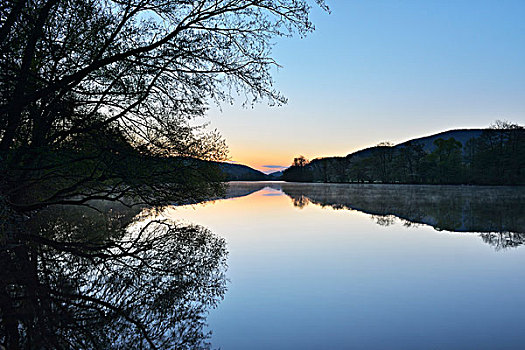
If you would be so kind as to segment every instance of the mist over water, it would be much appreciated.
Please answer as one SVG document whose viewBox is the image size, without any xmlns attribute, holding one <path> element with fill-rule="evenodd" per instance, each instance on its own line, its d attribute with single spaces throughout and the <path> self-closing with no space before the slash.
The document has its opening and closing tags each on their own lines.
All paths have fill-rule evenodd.
<svg viewBox="0 0 525 350">
<path fill-rule="evenodd" d="M 458 349 L 521 348 L 525 338 L 521 330 L 525 317 L 520 311 L 524 306 L 525 276 L 522 267 L 525 261 L 524 240 L 525 189 L 520 187 L 429 186 L 264 183 L 230 183 L 227 199 L 190 207 L 172 207 L 164 212 L 164 216 L 205 226 L 226 240 L 229 253 L 228 290 L 222 303 L 208 317 L 213 346 L 225 349 L 422 349 Z"/>
</svg>

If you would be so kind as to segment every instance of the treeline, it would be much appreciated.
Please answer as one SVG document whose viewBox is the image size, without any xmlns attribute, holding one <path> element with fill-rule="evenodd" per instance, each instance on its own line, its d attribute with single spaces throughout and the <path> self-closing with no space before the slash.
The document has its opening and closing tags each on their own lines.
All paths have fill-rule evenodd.
<svg viewBox="0 0 525 350">
<path fill-rule="evenodd" d="M 9 200 L 11 207 L 18 212 L 38 210 L 55 204 L 83 205 L 94 199 L 116 201 L 139 204 L 177 204 L 196 203 L 212 198 L 221 197 L 224 193 L 224 181 L 260 181 L 269 179 L 267 175 L 248 166 L 192 157 L 197 151 L 187 151 L 185 156 L 170 156 L 160 152 L 153 152 L 147 148 L 133 145 L 117 129 L 106 127 L 73 137 L 60 144 L 40 148 L 20 147 L 6 153 L 6 157 L 0 159 L 3 163 L 2 191 Z"/>
<path fill-rule="evenodd" d="M 286 181 L 307 182 L 366 183 L 452 184 L 507 185 L 525 185 L 525 129 L 515 124 L 498 123 L 495 127 L 484 129 L 478 137 L 474 137 L 463 143 L 453 138 L 436 138 L 430 146 L 416 140 L 410 141 L 396 146 L 384 143 L 370 149 L 341 157 L 320 158 L 309 162 L 303 157 L 296 158 L 293 165 L 283 173 L 282 179 Z"/>
<path fill-rule="evenodd" d="M 223 193 L 223 182 L 227 178 L 215 162 L 187 156 L 167 156 L 133 145 L 114 129 L 106 128 L 70 138 L 68 141 L 55 146 L 35 148 L 23 147 L 10 151 L 2 161 L 5 166 L 2 170 L 6 175 L 3 179 L 2 193 L 9 199 L 11 207 L 20 212 L 38 210 L 54 204 L 74 204 L 83 205 L 92 200 L 105 200 L 130 202 L 140 204 L 161 203 L 165 204 L 198 202 Z"/>
</svg>

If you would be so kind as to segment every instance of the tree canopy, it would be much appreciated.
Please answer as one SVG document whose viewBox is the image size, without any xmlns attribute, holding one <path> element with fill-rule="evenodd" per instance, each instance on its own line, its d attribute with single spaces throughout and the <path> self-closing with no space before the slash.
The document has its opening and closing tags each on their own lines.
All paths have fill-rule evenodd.
<svg viewBox="0 0 525 350">
<path fill-rule="evenodd" d="M 0 9 L 0 63 L 1 67 L 0 94 L 0 148 L 4 178 L 20 176 L 17 181 L 51 176 L 42 169 L 64 168 L 64 159 L 79 168 L 78 159 L 98 158 L 99 147 L 83 152 L 86 139 L 91 140 L 90 147 L 101 139 L 144 154 L 160 157 L 179 157 L 212 160 L 224 159 L 226 150 L 224 142 L 217 132 L 208 132 L 193 119 L 205 114 L 209 103 L 231 102 L 240 96 L 249 104 L 265 99 L 272 103 L 282 104 L 287 100 L 274 88 L 270 70 L 278 64 L 271 55 L 273 37 L 303 35 L 314 29 L 309 17 L 312 2 L 327 9 L 323 1 L 281 0 L 177 0 L 168 2 L 157 0 L 11 0 L 3 3 Z M 62 197 L 79 194 L 79 187 L 76 183 L 108 181 L 114 177 L 111 187 L 123 179 L 110 173 L 113 166 L 106 166 L 104 178 L 98 179 L 99 167 L 83 162 L 84 175 L 70 181 L 54 181 L 65 183 L 54 190 Z M 42 163 L 42 158 L 49 159 L 48 153 L 55 154 L 65 148 L 71 151 L 61 159 Z M 3 183 L 4 193 L 9 186 Z M 15 196 L 7 191 L 8 198 Z"/>
</svg>

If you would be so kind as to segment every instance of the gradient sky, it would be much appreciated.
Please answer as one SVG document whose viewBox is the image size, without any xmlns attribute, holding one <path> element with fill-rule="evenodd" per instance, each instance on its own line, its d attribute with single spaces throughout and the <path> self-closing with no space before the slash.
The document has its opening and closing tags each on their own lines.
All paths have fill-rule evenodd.
<svg viewBox="0 0 525 350">
<path fill-rule="evenodd" d="M 302 155 L 310 159 L 325 156 L 341 156 L 386 140 L 396 143 L 450 129 L 486 127 L 498 119 L 525 124 L 525 1 L 486 1 L 354 0 L 327 0 L 332 11 L 330 15 L 318 9 L 313 10 L 312 18 L 318 29 L 303 40 L 298 37 L 277 40 L 273 55 L 283 67 L 275 72 L 276 87 L 290 100 L 286 106 L 269 108 L 265 103 L 244 109 L 240 104 L 222 106 L 222 112 L 213 107 L 208 114 L 211 125 L 222 133 L 229 145 L 231 160 L 268 172 L 276 170 L 264 165 L 289 166 L 295 156 Z"/>
</svg>

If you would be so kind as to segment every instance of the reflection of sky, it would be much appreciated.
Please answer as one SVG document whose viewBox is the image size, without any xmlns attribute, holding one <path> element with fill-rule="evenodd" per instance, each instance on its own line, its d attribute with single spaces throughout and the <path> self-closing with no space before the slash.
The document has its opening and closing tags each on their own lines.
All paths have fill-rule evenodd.
<svg viewBox="0 0 525 350">
<path fill-rule="evenodd" d="M 377 1 L 360 0 L 356 1 L 332 0 L 330 16 L 315 9 L 312 16 L 318 30 L 304 39 L 295 38 L 278 40 L 274 50 L 276 58 L 283 67 L 276 72 L 276 87 L 289 98 L 289 103 L 281 109 L 259 105 L 252 108 L 224 105 L 222 114 L 214 108 L 210 112 L 212 125 L 222 132 L 230 146 L 232 159 L 261 169 L 264 164 L 289 165 L 300 153 L 310 159 L 319 156 L 342 155 L 384 141 L 399 142 L 453 128 L 471 127 L 486 127 L 497 119 L 505 119 L 525 124 L 525 6 L 524 0 L 404 1 L 387 0 Z"/>
<path fill-rule="evenodd" d="M 301 209 L 293 206 L 290 198 L 269 188 L 249 196 L 219 201 L 213 204 L 169 210 L 167 215 L 204 225 L 226 239 L 230 253 L 228 277 L 231 281 L 225 299 L 209 318 L 210 328 L 214 331 L 213 346 L 228 349 L 419 349 L 425 348 L 464 349 L 521 348 L 525 335 L 522 331 L 525 316 L 521 311 L 525 306 L 525 273 L 521 267 L 525 262 L 525 250 L 520 248 L 497 252 L 475 235 L 440 233 L 429 227 L 405 228 L 399 224 L 387 227 L 376 225 L 369 215 L 354 211 L 334 210 L 310 204 Z"/>
</svg>

